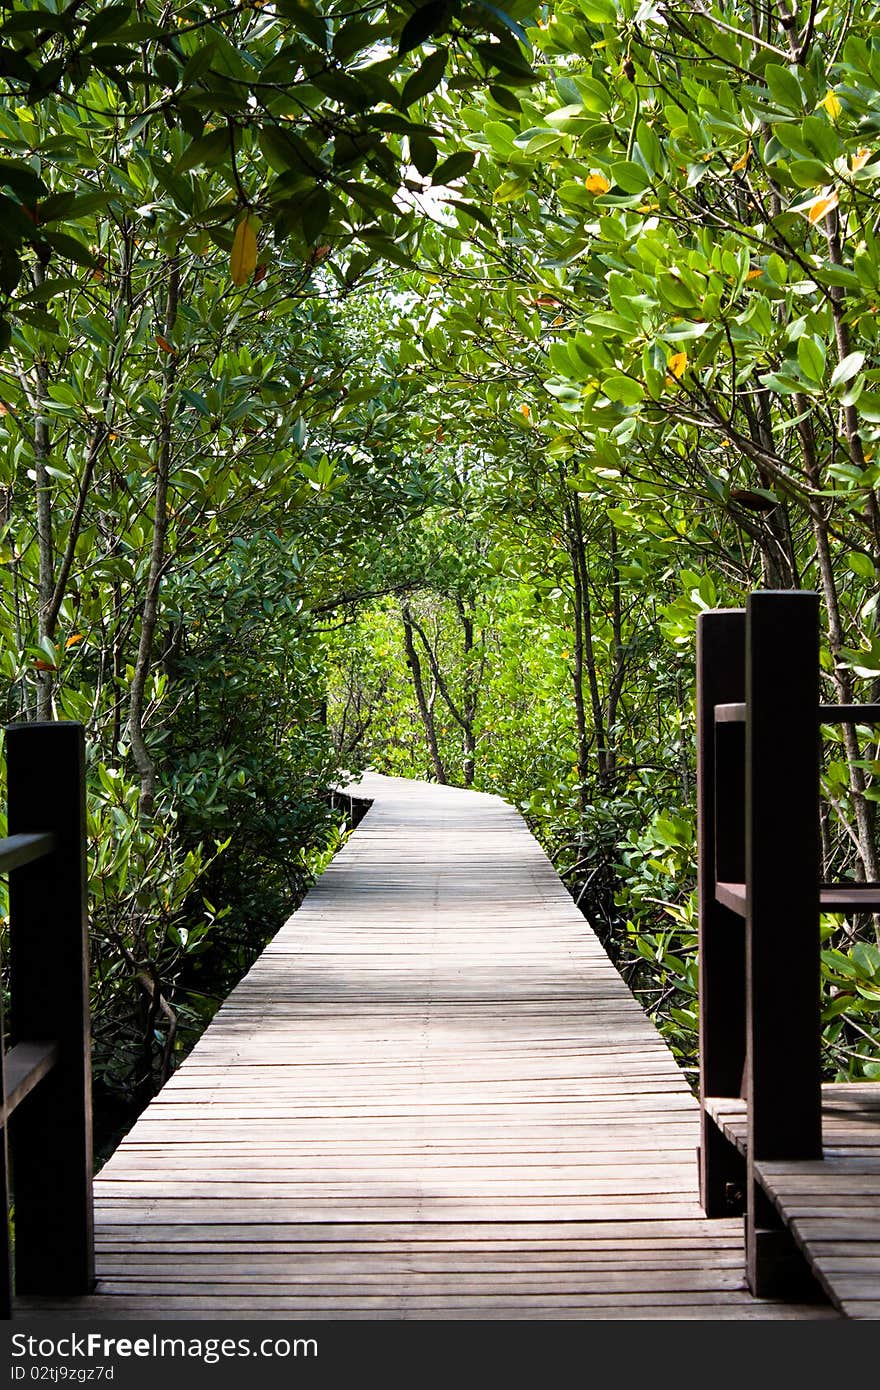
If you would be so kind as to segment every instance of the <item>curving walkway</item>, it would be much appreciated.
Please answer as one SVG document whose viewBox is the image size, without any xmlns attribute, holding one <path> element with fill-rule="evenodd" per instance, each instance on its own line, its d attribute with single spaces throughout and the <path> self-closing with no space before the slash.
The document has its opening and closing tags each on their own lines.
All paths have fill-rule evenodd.
<svg viewBox="0 0 880 1390">
<path fill-rule="evenodd" d="M 227 1001 L 185 1063 L 145 1112 L 95 1181 L 99 1281 L 94 1296 L 69 1302 L 27 1300 L 27 1310 L 73 1317 L 354 1319 L 779 1318 L 832 1316 L 827 1309 L 756 1302 L 743 1287 L 742 1220 L 706 1221 L 697 1202 L 697 1105 L 665 1044 L 622 982 L 518 813 L 497 797 L 369 774 L 359 791 L 375 801 L 365 820 Z"/>
</svg>

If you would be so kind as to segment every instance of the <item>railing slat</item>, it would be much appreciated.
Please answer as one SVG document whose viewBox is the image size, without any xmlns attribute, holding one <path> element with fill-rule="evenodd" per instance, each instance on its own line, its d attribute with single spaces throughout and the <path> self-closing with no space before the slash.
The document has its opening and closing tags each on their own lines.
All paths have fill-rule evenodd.
<svg viewBox="0 0 880 1390">
<path fill-rule="evenodd" d="M 21 1102 L 50 1071 L 59 1059 L 58 1043 L 52 1042 L 18 1043 L 5 1056 L 5 1094 L 0 1114 L 4 1123 Z"/>
<path fill-rule="evenodd" d="M 55 835 L 45 833 L 19 834 L 0 839 L 0 874 L 6 873 L 51 854 L 55 848 Z"/>
</svg>

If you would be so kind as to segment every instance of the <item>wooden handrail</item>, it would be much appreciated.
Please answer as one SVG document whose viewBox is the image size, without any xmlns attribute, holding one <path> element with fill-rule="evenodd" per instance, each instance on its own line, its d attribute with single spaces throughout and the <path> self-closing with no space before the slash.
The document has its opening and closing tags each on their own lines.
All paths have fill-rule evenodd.
<svg viewBox="0 0 880 1390">
<path fill-rule="evenodd" d="M 89 1292 L 94 1282 L 91 1085 L 86 894 L 84 736 L 81 724 L 59 722 L 10 725 L 6 730 L 9 837 L 0 842 L 0 872 L 9 874 L 10 1051 L 0 1054 L 0 1200 L 4 1205 L 4 1245 L 0 1263 L 0 1315 L 11 1316 L 13 1294 L 72 1294 Z M 10 1179 L 15 1201 L 14 1269 L 8 1217 Z"/>
<path fill-rule="evenodd" d="M 760 591 L 749 596 L 747 609 L 704 613 L 698 620 L 698 747 L 701 1075 L 701 1197 L 708 1216 L 745 1212 L 748 1280 L 754 1293 L 773 1297 L 796 1277 L 796 1250 L 756 1178 L 756 1162 L 822 1157 L 819 998 L 819 910 L 856 910 L 877 897 L 877 885 L 820 885 L 818 724 L 876 722 L 879 706 L 823 705 L 819 702 L 818 594 Z M 713 1105 L 742 1098 L 747 1102 L 748 1134 L 745 1157 L 714 1122 Z"/>
<path fill-rule="evenodd" d="M 880 704 L 818 704 L 817 709 L 817 716 L 819 724 L 861 724 L 870 725 L 880 723 Z M 747 706 L 745 702 L 721 703 L 714 705 L 715 723 L 745 723 Z"/>
<path fill-rule="evenodd" d="M 58 1042 L 44 1042 L 18 1043 L 6 1053 L 4 1061 L 4 1093 L 0 1107 L 0 1122 L 5 1124 L 9 1117 L 23 1100 L 48 1073 L 57 1062 L 60 1054 Z"/>
<path fill-rule="evenodd" d="M 0 873 L 5 873 L 51 854 L 57 845 L 53 834 L 18 834 L 0 840 Z"/>
</svg>

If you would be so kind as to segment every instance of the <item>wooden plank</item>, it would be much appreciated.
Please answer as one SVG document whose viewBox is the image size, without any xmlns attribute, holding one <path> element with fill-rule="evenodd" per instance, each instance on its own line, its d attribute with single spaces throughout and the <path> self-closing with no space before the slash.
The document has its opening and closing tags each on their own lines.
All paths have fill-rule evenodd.
<svg viewBox="0 0 880 1390">
<path fill-rule="evenodd" d="M 755 1166 L 756 1177 L 796 1239 L 817 1279 L 835 1304 L 849 1316 L 859 1316 L 848 1276 L 853 1276 L 868 1303 L 880 1294 L 880 1141 L 880 1083 L 832 1083 L 822 1087 L 823 1158 L 819 1159 L 766 1161 Z M 709 1097 L 706 1107 L 714 1122 L 742 1154 L 746 1152 L 747 1120 L 745 1101 Z"/>
</svg>

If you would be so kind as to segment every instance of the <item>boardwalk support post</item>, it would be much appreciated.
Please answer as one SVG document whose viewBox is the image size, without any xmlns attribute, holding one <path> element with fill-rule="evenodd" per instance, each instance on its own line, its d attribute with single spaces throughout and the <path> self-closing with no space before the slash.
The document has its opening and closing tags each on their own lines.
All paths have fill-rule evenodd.
<svg viewBox="0 0 880 1390">
<path fill-rule="evenodd" d="M 748 1206 L 746 1222 L 747 1275 L 752 1292 L 763 1297 L 790 1294 L 803 1281 L 803 1265 L 793 1241 L 753 1174 L 761 1160 L 822 1158 L 821 1109 L 819 934 L 820 850 L 818 816 L 819 774 L 819 673 L 818 594 L 803 592 L 756 592 L 748 600 L 746 658 L 746 772 L 747 996 Z"/>
<path fill-rule="evenodd" d="M 700 1083 L 701 1097 L 741 1097 L 745 1059 L 745 938 L 743 921 L 715 897 L 716 878 L 744 879 L 744 845 L 745 797 L 743 725 L 715 723 L 715 706 L 745 700 L 745 611 L 725 610 L 702 613 L 697 619 L 697 741 Z M 745 1200 L 745 1170 L 742 1158 L 702 1106 L 699 1158 L 701 1202 L 708 1216 L 718 1217 L 742 1214 Z M 722 798 L 716 795 L 719 784 L 725 790 Z"/>
<path fill-rule="evenodd" d="M 89 1021 L 85 835 L 84 736 L 81 724 L 60 723 L 11 725 L 6 731 L 9 836 L 50 833 L 55 847 L 47 858 L 24 864 L 10 875 L 10 1035 L 18 1055 L 51 1054 L 52 1062 L 8 1118 L 9 1144 L 15 1200 L 15 1282 L 17 1294 L 80 1294 L 90 1291 L 94 1284 L 90 1039 Z"/>
</svg>

